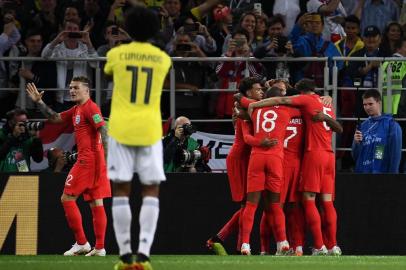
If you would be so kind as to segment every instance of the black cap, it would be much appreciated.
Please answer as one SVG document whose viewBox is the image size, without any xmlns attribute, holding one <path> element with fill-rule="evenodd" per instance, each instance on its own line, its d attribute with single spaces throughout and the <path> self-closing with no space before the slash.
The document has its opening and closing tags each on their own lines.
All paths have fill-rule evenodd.
<svg viewBox="0 0 406 270">
<path fill-rule="evenodd" d="M 381 35 L 381 33 L 379 29 L 379 28 L 374 25 L 369 25 L 371 26 L 367 26 L 364 30 L 363 36 L 366 37 L 374 37 L 380 35 Z"/>
</svg>

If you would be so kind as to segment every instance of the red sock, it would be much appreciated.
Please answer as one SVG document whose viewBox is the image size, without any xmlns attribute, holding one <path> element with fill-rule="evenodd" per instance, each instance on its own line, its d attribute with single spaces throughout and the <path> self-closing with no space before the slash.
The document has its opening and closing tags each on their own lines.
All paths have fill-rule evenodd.
<svg viewBox="0 0 406 270">
<path fill-rule="evenodd" d="M 271 219 L 272 229 L 275 239 L 276 242 L 280 242 L 286 240 L 286 233 L 285 220 L 285 216 L 283 211 L 279 202 L 275 203 L 271 203 L 270 206 L 270 212 L 269 219 Z"/>
<path fill-rule="evenodd" d="M 269 215 L 269 211 L 267 214 L 264 210 L 263 212 L 260 223 L 260 251 L 263 252 L 270 253 L 270 244 L 271 230 L 271 226 L 268 224 L 267 219 L 268 219 L 267 215 Z"/>
<path fill-rule="evenodd" d="M 86 244 L 87 240 L 83 230 L 81 213 L 80 212 L 75 201 L 64 201 L 62 203 L 65 213 L 66 218 L 69 226 L 73 232 L 77 243 L 80 245 Z"/>
<path fill-rule="evenodd" d="M 245 207 L 245 206 L 240 209 L 240 213 L 238 223 L 239 227 L 238 228 L 238 234 L 237 245 L 237 249 L 235 250 L 239 251 L 240 251 L 240 250 L 242 243 L 242 230 L 243 222 L 243 218 L 242 218 Z"/>
<path fill-rule="evenodd" d="M 254 220 L 256 208 L 257 208 L 257 204 L 247 201 L 242 216 L 243 220 L 242 229 L 242 243 L 249 243 L 250 241 L 250 236 Z"/>
<path fill-rule="evenodd" d="M 325 218 L 323 219 L 324 225 L 324 229 L 326 241 L 327 248 L 330 249 L 336 245 L 337 245 L 336 237 L 337 225 L 337 216 L 335 208 L 332 201 L 323 201 L 321 202 L 324 212 Z"/>
<path fill-rule="evenodd" d="M 305 216 L 307 225 L 313 237 L 313 244 L 314 248 L 319 249 L 323 246 L 323 239 L 321 229 L 321 221 L 319 213 L 314 200 L 304 200 L 303 203 Z"/>
<path fill-rule="evenodd" d="M 230 235 L 238 231 L 239 227 L 239 221 L 241 210 L 240 208 L 238 211 L 237 210 L 228 222 L 227 222 L 219 232 L 217 235 L 217 237 L 223 241 L 229 237 L 229 235 Z"/>
<path fill-rule="evenodd" d="M 104 207 L 105 206 L 102 205 L 98 206 L 91 207 L 93 219 L 93 226 L 96 240 L 95 247 L 97 249 L 103 249 L 104 247 L 105 235 L 107 224 L 107 219 Z"/>
<path fill-rule="evenodd" d="M 302 206 L 300 205 L 295 205 L 292 210 L 293 216 L 294 222 L 293 220 L 292 233 L 292 240 L 295 246 L 293 247 L 302 246 L 302 248 L 304 244 L 305 232 L 305 220 Z"/>
<path fill-rule="evenodd" d="M 326 221 L 326 217 L 324 209 L 319 205 L 319 210 L 321 221 L 321 226 L 323 239 L 323 243 L 327 246 L 325 247 L 329 246 L 329 242 L 328 238 L 326 234 L 327 234 L 326 230 L 326 226 L 325 226 L 327 222 Z"/>
</svg>

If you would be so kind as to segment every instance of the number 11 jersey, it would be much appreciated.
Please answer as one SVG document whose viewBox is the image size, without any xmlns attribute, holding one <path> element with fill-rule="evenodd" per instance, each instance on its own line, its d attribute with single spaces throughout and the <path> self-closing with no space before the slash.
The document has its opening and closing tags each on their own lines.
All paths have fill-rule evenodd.
<svg viewBox="0 0 406 270">
<path fill-rule="evenodd" d="M 112 75 L 114 84 L 112 97 L 111 112 L 109 122 L 109 135 L 122 144 L 137 146 L 145 146 L 152 145 L 161 139 L 162 133 L 162 123 L 160 105 L 163 84 L 171 64 L 171 59 L 165 52 L 147 42 L 131 42 L 131 43 L 118 46 L 110 50 L 107 55 L 107 61 L 103 71 L 108 75 Z"/>
</svg>

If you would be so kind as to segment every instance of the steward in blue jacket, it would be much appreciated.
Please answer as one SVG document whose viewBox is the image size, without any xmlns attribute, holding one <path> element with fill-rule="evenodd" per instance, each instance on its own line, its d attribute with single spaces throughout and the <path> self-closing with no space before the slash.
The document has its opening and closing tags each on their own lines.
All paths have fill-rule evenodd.
<svg viewBox="0 0 406 270">
<path fill-rule="evenodd" d="M 361 124 L 359 129 L 355 133 L 352 148 L 352 155 L 356 163 L 355 170 L 356 173 L 398 173 L 401 156 L 402 140 L 402 131 L 399 125 L 390 114 L 381 114 L 381 97 L 379 92 L 373 88 L 364 93 L 363 98 L 363 104 L 365 112 L 369 115 L 369 118 Z"/>
</svg>

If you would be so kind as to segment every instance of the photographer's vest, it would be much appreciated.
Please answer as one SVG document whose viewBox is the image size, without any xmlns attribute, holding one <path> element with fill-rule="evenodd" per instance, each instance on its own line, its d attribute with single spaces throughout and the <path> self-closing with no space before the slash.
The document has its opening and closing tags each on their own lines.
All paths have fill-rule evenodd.
<svg viewBox="0 0 406 270">
<path fill-rule="evenodd" d="M 385 113 L 389 113 L 396 114 L 398 113 L 398 109 L 403 86 L 403 80 L 406 74 L 406 61 L 387 61 L 383 63 L 384 76 L 383 77 L 383 109 Z M 391 82 L 392 88 L 391 86 L 392 92 L 392 111 L 388 112 L 387 101 L 387 93 L 386 95 L 387 89 L 387 70 L 390 66 L 392 70 Z M 395 57 L 403 57 L 398 54 L 394 54 Z"/>
<path fill-rule="evenodd" d="M 174 160 L 173 160 L 168 164 L 164 164 L 164 171 L 167 172 L 177 172 L 180 167 L 179 164 L 175 164 Z M 195 150 L 199 148 L 199 143 L 198 145 L 197 141 L 190 137 L 188 137 L 187 143 L 186 150 L 191 151 Z"/>
</svg>

